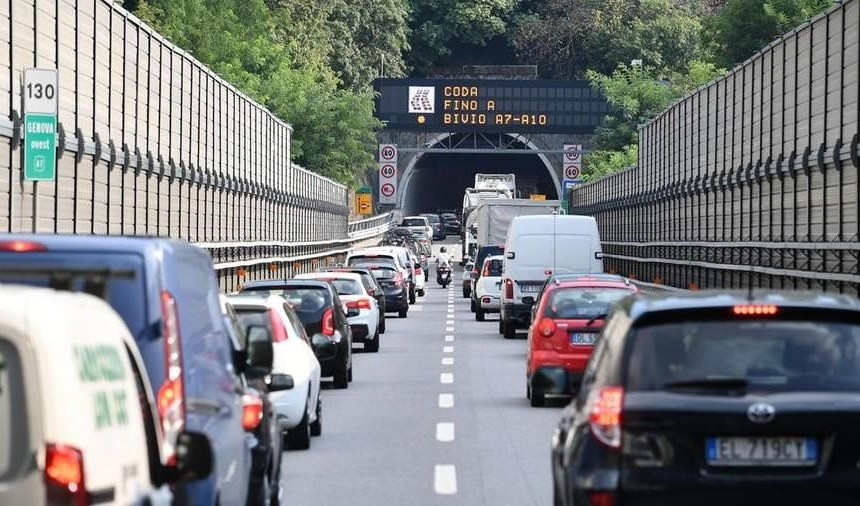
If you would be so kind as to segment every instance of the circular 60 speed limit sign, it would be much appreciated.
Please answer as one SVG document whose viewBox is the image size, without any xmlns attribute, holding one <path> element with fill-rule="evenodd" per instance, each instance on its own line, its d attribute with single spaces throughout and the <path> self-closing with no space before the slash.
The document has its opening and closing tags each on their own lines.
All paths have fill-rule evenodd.
<svg viewBox="0 0 860 506">
<path fill-rule="evenodd" d="M 393 165 L 385 164 L 380 169 L 380 173 L 383 178 L 393 178 L 396 174 L 396 170 Z"/>
</svg>

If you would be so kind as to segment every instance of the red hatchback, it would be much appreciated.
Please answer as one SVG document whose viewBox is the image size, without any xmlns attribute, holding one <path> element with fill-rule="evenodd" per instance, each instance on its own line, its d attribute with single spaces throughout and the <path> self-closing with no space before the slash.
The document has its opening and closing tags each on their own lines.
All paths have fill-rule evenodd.
<svg viewBox="0 0 860 506">
<path fill-rule="evenodd" d="M 544 405 L 545 395 L 573 395 L 578 389 L 586 366 L 607 314 L 616 302 L 629 295 L 638 292 L 638 288 L 623 277 L 603 274 L 556 275 L 546 283 L 535 305 L 531 324 L 528 334 L 529 345 L 527 361 L 527 396 L 535 407 Z"/>
</svg>

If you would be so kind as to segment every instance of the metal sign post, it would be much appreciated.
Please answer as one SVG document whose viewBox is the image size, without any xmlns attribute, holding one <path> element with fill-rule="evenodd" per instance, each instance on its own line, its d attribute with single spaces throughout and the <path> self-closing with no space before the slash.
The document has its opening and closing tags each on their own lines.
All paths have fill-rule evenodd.
<svg viewBox="0 0 860 506">
<path fill-rule="evenodd" d="M 58 97 L 58 71 L 54 69 L 32 69 L 25 69 L 21 92 L 23 104 L 23 143 L 22 164 L 24 173 L 23 181 L 33 181 L 33 209 L 32 226 L 33 232 L 37 232 L 38 216 L 38 181 L 52 181 L 56 179 L 57 123 Z"/>
</svg>

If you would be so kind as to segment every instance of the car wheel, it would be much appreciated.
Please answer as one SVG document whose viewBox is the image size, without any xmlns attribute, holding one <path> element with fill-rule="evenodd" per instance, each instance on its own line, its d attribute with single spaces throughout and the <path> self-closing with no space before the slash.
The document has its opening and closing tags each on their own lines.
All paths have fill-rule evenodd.
<svg viewBox="0 0 860 506">
<path fill-rule="evenodd" d="M 347 375 L 348 375 L 348 381 L 351 382 L 353 381 L 353 368 L 352 364 L 350 364 Z"/>
<path fill-rule="evenodd" d="M 500 318 L 498 325 L 498 333 L 500 334 L 504 334 L 504 327 L 503 320 Z"/>
<path fill-rule="evenodd" d="M 306 450 L 310 448 L 311 439 L 309 417 L 306 408 L 305 413 L 299 424 L 295 428 L 287 430 L 286 442 L 288 447 L 292 450 Z"/>
<path fill-rule="evenodd" d="M 379 348 L 379 333 L 377 332 L 374 337 L 372 341 L 366 341 L 364 347 L 365 351 L 374 353 L 378 352 Z"/>
<path fill-rule="evenodd" d="M 322 433 L 322 405 L 321 398 L 322 397 L 318 396 L 316 407 L 316 420 L 310 424 L 310 432 L 311 436 L 320 436 Z"/>
<path fill-rule="evenodd" d="M 485 314 L 482 308 L 481 307 L 477 307 L 475 313 L 475 317 L 476 321 L 481 322 L 485 321 Z"/>
<path fill-rule="evenodd" d="M 556 506 L 563 506 L 563 502 L 560 495 L 559 494 L 557 486 L 554 483 L 553 488 L 553 505 Z"/>
<path fill-rule="evenodd" d="M 509 322 L 502 321 L 502 331 L 505 339 L 514 339 L 516 336 L 516 329 L 513 323 Z"/>
<path fill-rule="evenodd" d="M 339 389 L 344 389 L 348 388 L 348 367 L 346 363 L 343 363 L 338 369 L 333 372 L 333 378 L 334 388 Z"/>
<path fill-rule="evenodd" d="M 425 296 L 425 291 L 426 290 L 422 289 L 418 291 L 418 296 L 423 297 Z"/>
<path fill-rule="evenodd" d="M 417 299 L 416 298 L 416 293 L 414 289 L 410 291 L 409 296 L 409 304 L 415 304 Z"/>
<path fill-rule="evenodd" d="M 380 323 L 379 324 L 379 332 L 380 334 L 384 334 L 386 329 L 386 319 L 384 315 L 383 315 Z"/>
<path fill-rule="evenodd" d="M 399 318 L 406 318 L 408 313 L 408 311 L 404 309 L 402 311 L 401 309 L 398 313 Z"/>
<path fill-rule="evenodd" d="M 530 396 L 529 398 L 531 407 L 540 407 L 544 406 L 544 401 L 545 401 L 543 393 L 532 389 L 530 392 Z"/>
<path fill-rule="evenodd" d="M 463 298 L 469 298 L 470 296 L 469 290 L 463 289 Z"/>
<path fill-rule="evenodd" d="M 476 302 L 473 298 L 470 302 L 470 311 L 474 313 L 476 312 Z"/>
</svg>

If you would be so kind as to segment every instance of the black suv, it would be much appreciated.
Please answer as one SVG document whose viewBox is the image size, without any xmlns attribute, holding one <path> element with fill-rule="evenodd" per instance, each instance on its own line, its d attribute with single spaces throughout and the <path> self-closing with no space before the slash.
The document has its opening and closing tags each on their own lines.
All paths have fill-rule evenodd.
<svg viewBox="0 0 860 506">
<path fill-rule="evenodd" d="M 352 334 L 344 310 L 344 306 L 330 282 L 302 279 L 289 279 L 287 280 L 274 280 L 252 281 L 243 286 L 242 293 L 259 293 L 280 295 L 290 303 L 305 329 L 306 334 L 310 337 L 314 352 L 320 363 L 322 377 L 333 377 L 335 388 L 347 388 L 352 374 Z"/>
<path fill-rule="evenodd" d="M 621 300 L 608 319 L 587 367 L 578 397 L 566 408 L 553 439 L 552 462 L 556 505 L 660 504 L 661 505 L 860 504 L 860 303 L 857 299 L 833 294 L 791 293 L 754 296 L 738 293 L 703 292 L 678 295 L 655 295 Z"/>
</svg>

